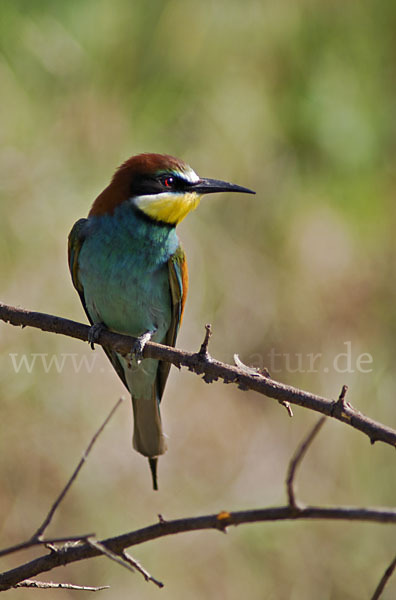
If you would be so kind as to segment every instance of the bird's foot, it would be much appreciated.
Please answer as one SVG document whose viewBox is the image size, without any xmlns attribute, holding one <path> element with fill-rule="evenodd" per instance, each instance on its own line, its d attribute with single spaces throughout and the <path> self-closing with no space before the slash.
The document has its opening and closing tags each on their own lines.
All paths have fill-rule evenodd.
<svg viewBox="0 0 396 600">
<path fill-rule="evenodd" d="M 106 328 L 106 326 L 102 323 L 95 323 L 89 328 L 88 335 L 88 341 L 90 344 L 93 351 L 94 349 L 94 344 L 97 342 L 100 335 Z"/>
<path fill-rule="evenodd" d="M 149 330 L 140 336 L 136 338 L 136 340 L 134 343 L 128 356 L 128 362 L 129 366 L 134 363 L 138 365 L 142 362 L 143 358 L 143 353 L 146 343 L 150 341 L 152 337 L 156 330 Z"/>
</svg>

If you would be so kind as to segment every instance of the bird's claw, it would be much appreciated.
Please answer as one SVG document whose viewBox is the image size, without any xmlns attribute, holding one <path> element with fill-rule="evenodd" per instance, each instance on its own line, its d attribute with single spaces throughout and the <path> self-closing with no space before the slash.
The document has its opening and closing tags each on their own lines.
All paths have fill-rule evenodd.
<svg viewBox="0 0 396 600">
<path fill-rule="evenodd" d="M 151 338 L 154 332 L 155 331 L 148 331 L 136 338 L 136 340 L 134 343 L 128 356 L 129 360 L 129 363 L 134 363 L 138 365 L 142 362 L 143 358 L 143 354 L 144 348 L 146 344 Z"/>
<path fill-rule="evenodd" d="M 106 326 L 102 323 L 95 323 L 89 328 L 88 333 L 88 341 L 90 344 L 93 351 L 94 349 L 94 345 L 98 340 L 100 335 L 106 328 Z"/>
</svg>

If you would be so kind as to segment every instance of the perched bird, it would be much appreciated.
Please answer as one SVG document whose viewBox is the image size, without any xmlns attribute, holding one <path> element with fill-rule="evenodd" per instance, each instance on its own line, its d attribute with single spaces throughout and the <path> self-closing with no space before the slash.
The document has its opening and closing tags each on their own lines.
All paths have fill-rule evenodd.
<svg viewBox="0 0 396 600">
<path fill-rule="evenodd" d="M 107 188 L 96 198 L 86 219 L 77 220 L 69 235 L 69 265 L 73 282 L 91 324 L 90 340 L 94 341 L 101 326 L 139 339 L 132 352 L 141 359 L 144 344 L 149 340 L 174 346 L 181 321 L 187 293 L 188 279 L 186 259 L 175 230 L 176 226 L 187 214 L 198 206 L 202 195 L 217 192 L 255 193 L 246 188 L 217 180 L 201 178 L 183 161 L 168 155 L 144 153 L 130 158 L 119 167 Z M 131 360 L 109 348 L 103 348 L 119 376 L 131 394 L 134 419 L 133 447 L 149 459 L 154 489 L 157 489 L 157 457 L 167 450 L 162 428 L 159 407 L 171 364 L 153 359 Z"/>
</svg>

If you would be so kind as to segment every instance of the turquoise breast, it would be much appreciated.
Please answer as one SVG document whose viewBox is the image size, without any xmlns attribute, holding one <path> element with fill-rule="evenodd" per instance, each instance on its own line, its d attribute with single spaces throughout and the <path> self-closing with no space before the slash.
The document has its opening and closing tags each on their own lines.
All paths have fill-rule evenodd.
<svg viewBox="0 0 396 600">
<path fill-rule="evenodd" d="M 87 221 L 84 241 L 79 256 L 79 277 L 84 289 L 85 302 L 90 316 L 94 322 L 103 322 L 109 329 L 137 337 L 148 330 L 157 330 L 153 339 L 159 342 L 163 341 L 171 322 L 171 300 L 167 262 L 177 249 L 179 242 L 174 228 L 166 224 L 154 222 L 148 219 L 129 203 L 125 202 L 115 210 L 114 214 L 91 217 Z"/>
</svg>

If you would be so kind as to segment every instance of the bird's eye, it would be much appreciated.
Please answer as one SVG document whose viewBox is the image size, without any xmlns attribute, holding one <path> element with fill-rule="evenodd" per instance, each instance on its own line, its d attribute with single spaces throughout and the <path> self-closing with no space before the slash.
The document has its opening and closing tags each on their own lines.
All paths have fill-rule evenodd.
<svg viewBox="0 0 396 600">
<path fill-rule="evenodd" d="M 174 177 L 170 176 L 163 178 L 163 183 L 165 187 L 172 187 L 174 183 Z"/>
</svg>

